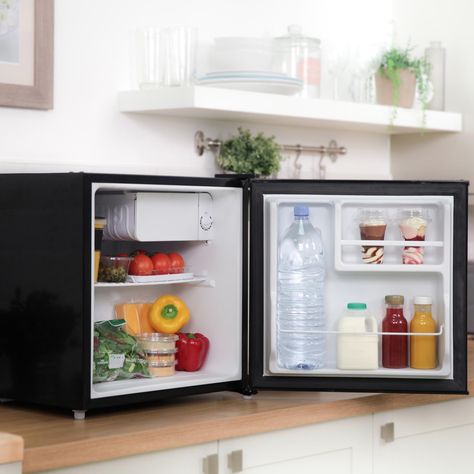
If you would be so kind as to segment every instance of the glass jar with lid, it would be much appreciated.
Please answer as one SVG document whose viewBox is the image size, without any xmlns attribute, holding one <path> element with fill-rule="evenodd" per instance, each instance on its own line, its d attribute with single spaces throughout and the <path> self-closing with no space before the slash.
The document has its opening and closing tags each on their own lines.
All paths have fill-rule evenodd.
<svg viewBox="0 0 474 474">
<path fill-rule="evenodd" d="M 278 68 L 281 72 L 287 74 L 292 77 L 297 77 L 303 81 L 303 88 L 299 94 L 300 97 L 319 98 L 320 94 L 321 72 L 321 56 L 320 39 L 310 37 L 302 35 L 302 28 L 298 25 L 290 25 L 288 28 L 288 35 L 275 38 L 277 54 Z"/>
</svg>

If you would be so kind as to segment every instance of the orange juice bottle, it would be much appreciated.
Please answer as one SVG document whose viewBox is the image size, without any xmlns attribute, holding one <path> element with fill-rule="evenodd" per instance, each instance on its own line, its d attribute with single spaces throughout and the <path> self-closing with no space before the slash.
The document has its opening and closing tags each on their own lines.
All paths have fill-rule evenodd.
<svg viewBox="0 0 474 474">
<path fill-rule="evenodd" d="M 410 367 L 417 369 L 434 369 L 437 365 L 437 359 L 436 336 L 426 336 L 410 335 Z M 432 333 L 436 332 L 436 324 L 432 317 L 431 307 L 432 301 L 432 297 L 415 297 L 414 302 L 415 312 L 410 324 L 410 333 Z"/>
</svg>

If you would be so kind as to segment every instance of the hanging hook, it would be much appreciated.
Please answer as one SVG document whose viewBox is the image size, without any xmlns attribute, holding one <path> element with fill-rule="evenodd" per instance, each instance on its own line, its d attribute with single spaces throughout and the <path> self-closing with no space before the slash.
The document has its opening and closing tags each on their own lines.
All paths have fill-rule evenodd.
<svg viewBox="0 0 474 474">
<path fill-rule="evenodd" d="M 326 179 L 326 167 L 327 166 L 323 165 L 323 160 L 326 155 L 326 153 L 325 151 L 321 151 L 320 153 L 319 164 L 319 179 L 322 180 Z"/>
<path fill-rule="evenodd" d="M 299 161 L 300 157 L 301 157 L 302 149 L 301 145 L 296 145 L 296 150 L 295 157 L 293 165 L 294 170 L 293 171 L 293 179 L 299 179 L 300 177 L 302 165 Z"/>
</svg>

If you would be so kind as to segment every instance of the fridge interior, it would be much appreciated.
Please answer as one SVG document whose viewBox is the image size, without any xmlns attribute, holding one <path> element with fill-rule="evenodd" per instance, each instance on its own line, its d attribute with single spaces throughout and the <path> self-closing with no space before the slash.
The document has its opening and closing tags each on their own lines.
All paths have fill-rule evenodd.
<svg viewBox="0 0 474 474">
<path fill-rule="evenodd" d="M 264 320 L 264 376 L 304 376 L 414 378 L 453 379 L 452 328 L 453 323 L 452 300 L 453 196 L 428 196 L 266 195 L 264 199 L 264 275 L 265 287 Z M 277 357 L 277 314 L 278 242 L 293 221 L 293 207 L 297 204 L 308 205 L 311 224 L 320 229 L 324 248 L 326 269 L 325 292 L 325 308 L 326 326 L 323 331 L 326 338 L 326 359 L 323 367 L 315 370 L 289 369 L 279 367 Z M 382 333 L 381 323 L 385 313 L 384 296 L 391 294 L 404 295 L 404 314 L 409 324 L 414 312 L 413 302 L 414 296 L 431 296 L 433 300 L 432 310 L 437 329 L 437 368 L 428 370 L 407 368 L 399 369 L 382 368 Z M 369 313 L 377 319 L 378 355 L 379 359 L 378 368 L 369 370 L 338 370 L 336 363 L 337 339 L 337 323 L 349 302 L 366 302 Z M 406 244 L 401 235 L 397 219 L 399 209 L 419 208 L 429 217 L 424 244 L 424 263 L 416 265 L 402 264 L 401 253 Z M 385 253 L 382 264 L 369 264 L 362 261 L 359 209 L 374 208 L 382 210 L 386 217 L 387 225 L 383 245 Z"/>
<path fill-rule="evenodd" d="M 184 257 L 186 264 L 185 272 L 191 272 L 193 277 L 180 281 L 171 282 L 119 283 L 91 283 L 91 366 L 93 366 L 93 322 L 115 318 L 114 308 L 116 304 L 135 302 L 152 302 L 162 295 L 171 294 L 180 297 L 190 310 L 190 321 L 181 331 L 203 333 L 210 341 L 210 348 L 204 366 L 196 372 L 176 371 L 175 376 L 144 378 L 93 383 L 91 370 L 91 398 L 97 398 L 242 380 L 242 188 L 94 183 L 92 190 L 92 229 L 94 229 L 94 217 L 108 215 L 108 225 L 112 232 L 104 232 L 101 255 L 116 255 L 122 252 L 129 253 L 140 248 L 150 252 L 178 252 Z M 91 263 L 92 272 L 94 267 L 94 232 L 92 232 Z M 124 198 L 123 203 L 113 209 L 110 204 L 110 200 Z M 155 239 L 151 241 L 131 240 L 140 235 Z M 146 204 L 139 209 L 138 198 Z M 135 212 L 133 208 L 134 196 L 136 200 Z M 196 209 L 200 214 L 196 218 Z"/>
</svg>

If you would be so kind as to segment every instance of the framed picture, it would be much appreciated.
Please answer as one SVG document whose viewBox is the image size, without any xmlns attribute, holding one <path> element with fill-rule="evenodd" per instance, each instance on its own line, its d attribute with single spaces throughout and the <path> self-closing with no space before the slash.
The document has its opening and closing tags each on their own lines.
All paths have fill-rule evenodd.
<svg viewBox="0 0 474 474">
<path fill-rule="evenodd" d="M 53 109 L 53 55 L 54 33 L 54 0 L 0 0 L 0 106 L 42 109 Z"/>
</svg>

